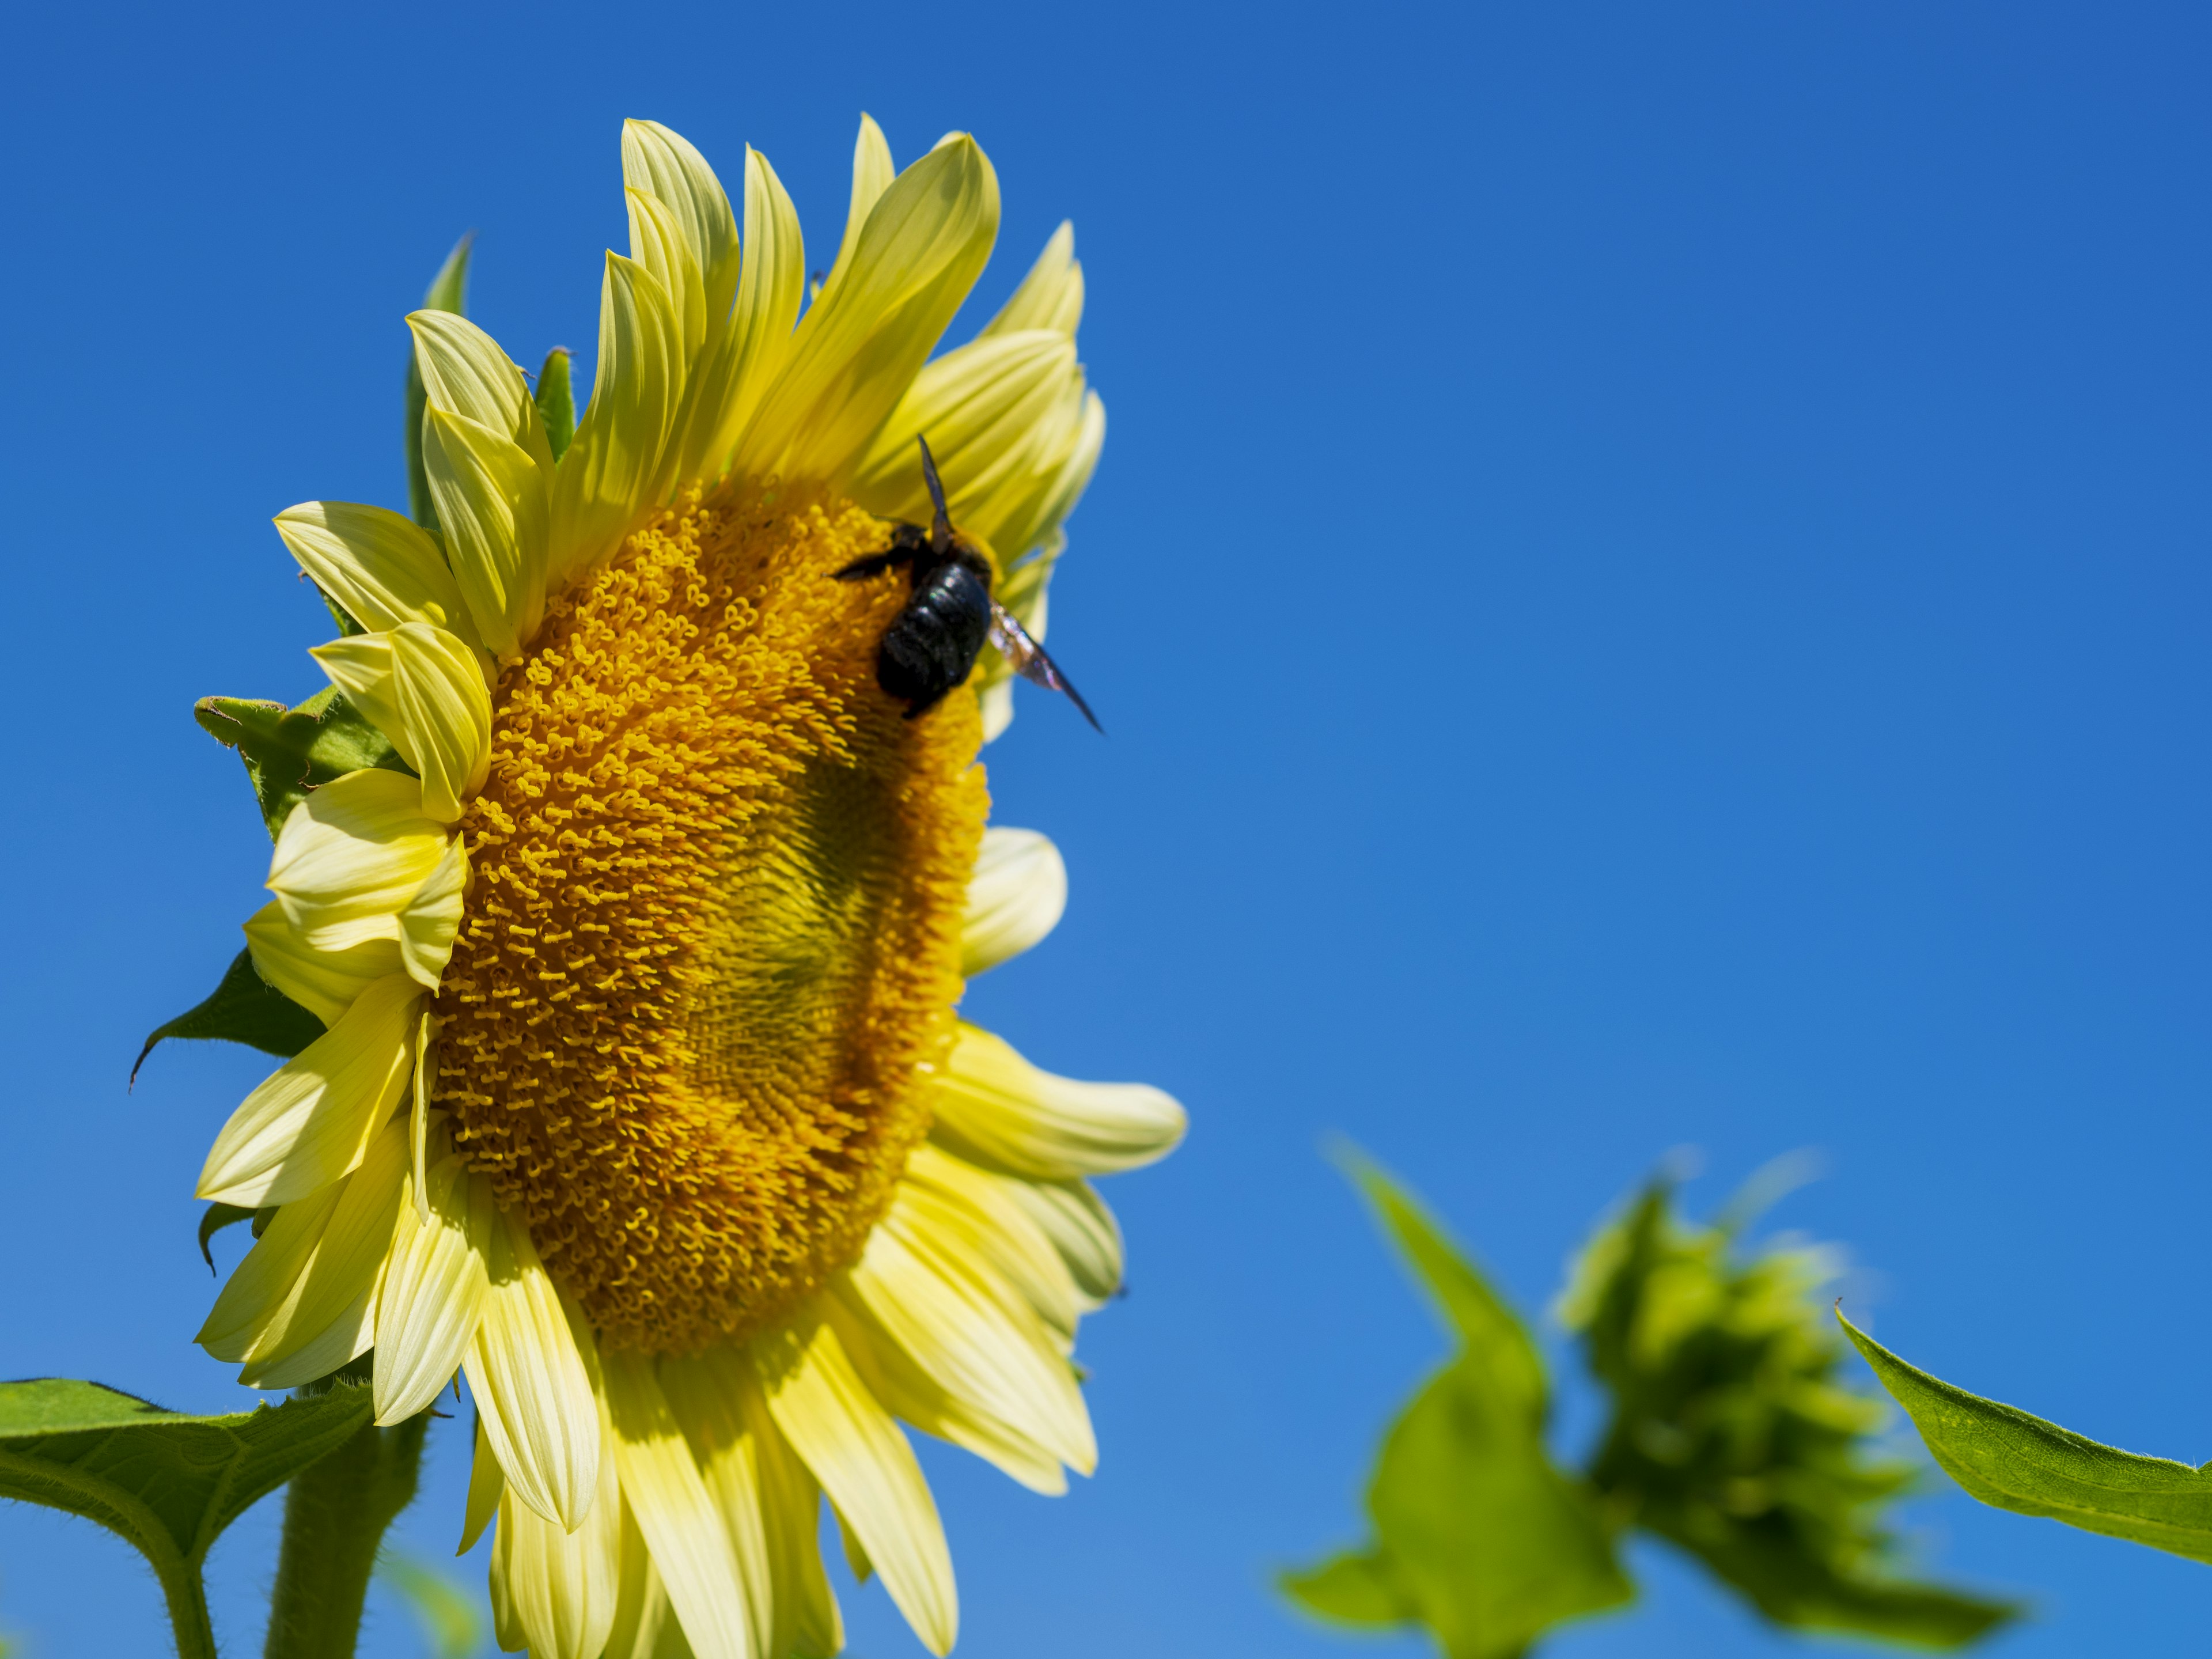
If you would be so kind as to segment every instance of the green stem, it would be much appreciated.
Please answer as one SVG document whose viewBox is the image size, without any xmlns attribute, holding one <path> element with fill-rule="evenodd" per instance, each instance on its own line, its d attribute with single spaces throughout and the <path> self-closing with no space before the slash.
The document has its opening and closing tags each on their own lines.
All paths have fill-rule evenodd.
<svg viewBox="0 0 2212 1659">
<path fill-rule="evenodd" d="M 367 1425 L 350 1440 L 295 1477 L 288 1491 L 282 1545 L 264 1659 L 352 1659 L 368 1585 L 384 1532 L 414 1496 L 428 1415 L 427 1411 L 389 1429 Z"/>
<path fill-rule="evenodd" d="M 218 1659 L 201 1575 L 196 1568 L 179 1563 L 176 1571 L 159 1573 L 179 1659 Z"/>
</svg>

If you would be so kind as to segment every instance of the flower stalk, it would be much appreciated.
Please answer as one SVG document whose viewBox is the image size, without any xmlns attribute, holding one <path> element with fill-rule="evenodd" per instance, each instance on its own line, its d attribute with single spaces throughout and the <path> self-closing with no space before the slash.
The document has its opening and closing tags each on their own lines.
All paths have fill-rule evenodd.
<svg viewBox="0 0 2212 1659">
<path fill-rule="evenodd" d="M 427 1410 L 388 1428 L 366 1424 L 349 1440 L 294 1478 L 288 1489 L 281 1548 L 264 1659 L 352 1659 L 368 1585 L 385 1532 L 415 1495 L 429 1413 Z M 184 1644 L 179 1626 L 180 1655 L 197 1659 Z M 213 1659 L 212 1638 L 203 1650 Z"/>
</svg>

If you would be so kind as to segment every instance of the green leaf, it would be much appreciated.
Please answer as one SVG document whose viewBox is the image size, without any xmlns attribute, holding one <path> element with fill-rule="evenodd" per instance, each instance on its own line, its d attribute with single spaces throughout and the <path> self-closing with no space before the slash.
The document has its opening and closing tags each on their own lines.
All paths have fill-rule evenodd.
<svg viewBox="0 0 2212 1659">
<path fill-rule="evenodd" d="M 483 1645 L 487 1632 L 477 1603 L 451 1575 L 407 1553 L 386 1546 L 377 1561 L 376 1577 L 410 1607 L 420 1622 L 434 1659 L 467 1659 Z"/>
<path fill-rule="evenodd" d="M 253 1221 L 255 1236 L 258 1237 L 265 1224 L 260 1218 L 265 1214 L 274 1215 L 274 1206 L 264 1212 L 215 1201 L 210 1204 L 198 1226 L 197 1237 L 204 1257 L 212 1273 L 215 1270 L 211 1250 L 211 1241 L 216 1234 L 228 1226 L 244 1221 Z"/>
<path fill-rule="evenodd" d="M 1564 1323 L 1582 1332 L 1590 1369 L 1612 1395 L 1613 1415 L 1589 1474 L 1614 1525 L 1638 1527 L 1688 1552 L 1771 1621 L 1784 1626 L 1834 1629 L 1940 1649 L 1960 1646 L 2015 1615 L 2017 1607 L 1901 1576 L 1885 1510 L 1916 1483 L 1914 1467 L 1879 1452 L 1871 1439 L 1882 1415 L 1879 1401 L 1842 1388 L 1838 1372 L 1846 1358 L 1818 1293 L 1837 1267 L 1832 1254 L 1802 1248 L 1740 1255 L 1732 1227 L 1694 1224 L 1674 1215 L 1669 1186 L 1650 1187 L 1623 1218 L 1601 1230 L 1583 1255 L 1560 1310 Z"/>
<path fill-rule="evenodd" d="M 157 1027 L 147 1038 L 131 1071 L 131 1084 L 155 1047 L 164 1039 L 222 1040 L 239 1042 L 283 1058 L 295 1055 L 325 1031 L 321 1020 L 263 981 L 247 951 L 241 951 L 229 965 L 215 992 L 194 1007 Z"/>
<path fill-rule="evenodd" d="M 1285 1591 L 1317 1615 L 1358 1626 L 1423 1625 L 1451 1659 L 1510 1659 L 1553 1625 L 1629 1601 L 1632 1595 L 1588 1491 L 1554 1466 L 1545 1448 L 1546 1382 L 1540 1359 L 1525 1328 L 1479 1273 L 1413 1203 L 1372 1167 L 1349 1158 L 1352 1173 L 1459 1337 L 1461 1352 L 1425 1385 L 1387 1433 L 1366 1499 L 1375 1535 L 1372 1545 L 1281 1580 Z"/>
<path fill-rule="evenodd" d="M 198 1417 L 170 1413 L 135 1397 L 88 1381 L 41 1379 L 0 1384 L 0 1497 L 56 1508 L 94 1521 L 125 1538 L 145 1556 L 162 1585 L 185 1659 L 213 1659 L 199 1573 L 208 1551 L 224 1529 L 253 1503 L 354 1436 L 372 1417 L 371 1389 L 352 1387 L 234 1415 Z"/>
<path fill-rule="evenodd" d="M 374 767 L 407 771 L 388 738 L 333 688 L 327 688 L 292 710 L 275 702 L 222 697 L 205 697 L 194 706 L 195 718 L 205 731 L 240 754 L 258 799 L 266 826 L 273 842 L 290 812 L 309 790 L 351 771 Z"/>
<path fill-rule="evenodd" d="M 2149 1546 L 2197 1561 L 2212 1562 L 2212 1464 L 2203 1468 L 2120 1451 L 2000 1402 L 1974 1395 L 1909 1364 L 1853 1326 L 1838 1310 L 1835 1316 L 1887 1391 L 1908 1413 L 1937 1463 L 1972 1496 L 1985 1504 Z"/>
<path fill-rule="evenodd" d="M 410 343 L 407 363 L 404 404 L 404 447 L 407 465 L 410 511 L 416 522 L 435 533 L 438 525 L 422 457 L 422 430 L 428 398 Z M 474 232 L 464 235 L 453 248 L 427 290 L 422 308 L 465 315 L 465 287 Z"/>
<path fill-rule="evenodd" d="M 548 354 L 538 374 L 534 398 L 555 460 L 559 461 L 574 437 L 575 417 L 571 380 L 570 352 L 565 348 L 556 347 Z"/>
</svg>

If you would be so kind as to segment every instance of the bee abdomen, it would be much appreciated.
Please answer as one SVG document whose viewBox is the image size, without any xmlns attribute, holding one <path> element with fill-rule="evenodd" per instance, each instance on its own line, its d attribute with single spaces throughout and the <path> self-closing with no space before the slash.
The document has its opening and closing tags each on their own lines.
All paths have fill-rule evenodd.
<svg viewBox="0 0 2212 1659">
<path fill-rule="evenodd" d="M 962 562 L 947 562 L 922 580 L 883 637 L 878 655 L 877 678 L 885 693 L 908 702 L 910 714 L 921 714 L 966 679 L 988 635 L 991 601 L 986 580 Z"/>
</svg>

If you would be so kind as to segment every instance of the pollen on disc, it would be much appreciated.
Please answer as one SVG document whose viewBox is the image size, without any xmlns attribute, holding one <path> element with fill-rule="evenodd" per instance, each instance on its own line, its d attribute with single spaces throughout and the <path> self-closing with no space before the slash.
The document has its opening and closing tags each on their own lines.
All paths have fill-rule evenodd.
<svg viewBox="0 0 2212 1659">
<path fill-rule="evenodd" d="M 750 491 L 702 501 L 696 491 L 629 539 L 606 568 L 552 601 L 531 654 L 505 669 L 495 694 L 491 778 L 465 819 L 472 871 L 462 927 L 438 1002 L 437 1100 L 453 1113 L 460 1150 L 526 1217 L 550 1267 L 610 1342 L 680 1352 L 761 1328 L 854 1258 L 928 1121 L 917 1078 L 950 1043 L 966 888 L 987 811 L 975 699 L 957 696 L 915 721 L 874 684 L 874 649 L 905 596 L 902 582 L 841 583 L 832 573 L 883 544 L 883 522 L 832 496 Z"/>
</svg>

